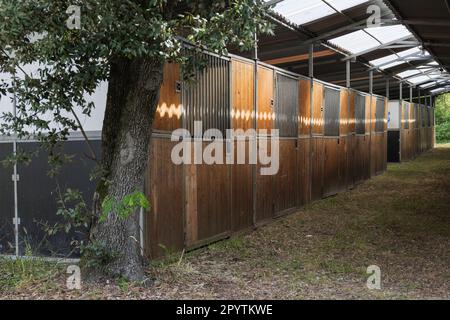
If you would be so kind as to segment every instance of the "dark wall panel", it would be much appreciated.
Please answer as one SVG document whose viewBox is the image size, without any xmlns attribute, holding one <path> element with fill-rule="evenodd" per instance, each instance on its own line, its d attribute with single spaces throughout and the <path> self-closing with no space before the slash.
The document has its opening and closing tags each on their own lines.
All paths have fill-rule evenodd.
<svg viewBox="0 0 450 320">
<path fill-rule="evenodd" d="M 14 213 L 14 193 L 12 177 L 13 173 L 13 168 L 9 166 L 6 167 L 0 163 L 0 254 L 9 254 L 15 252 L 14 243 L 15 243 L 14 234 L 14 227 L 13 223 Z M 13 153 L 13 147 L 12 143 L 0 143 L 0 161 L 4 160 Z"/>
<path fill-rule="evenodd" d="M 64 192 L 68 189 L 75 189 L 81 191 L 87 204 L 90 206 L 95 188 L 95 183 L 90 180 L 90 176 L 95 166 L 95 162 L 84 156 L 90 152 L 84 141 L 69 141 L 64 143 L 61 152 L 67 155 L 73 156 L 73 160 L 63 166 L 61 172 L 55 179 L 48 176 L 49 169 L 47 153 L 41 152 L 29 165 L 23 164 L 18 164 L 18 171 L 20 178 L 18 189 L 19 215 L 21 220 L 20 229 L 20 250 L 23 255 L 26 247 L 30 247 L 35 254 L 51 255 L 67 255 L 71 250 L 70 242 L 74 238 L 80 239 L 84 237 L 83 230 L 74 230 L 68 234 L 60 232 L 53 236 L 46 236 L 42 224 L 53 225 L 64 221 L 61 217 L 56 215 L 58 208 L 57 202 L 59 198 L 59 192 L 57 187 L 59 183 L 59 191 Z M 38 148 L 38 143 L 21 142 L 17 144 L 20 151 L 33 152 Z M 100 154 L 100 141 L 91 141 L 97 154 Z"/>
</svg>

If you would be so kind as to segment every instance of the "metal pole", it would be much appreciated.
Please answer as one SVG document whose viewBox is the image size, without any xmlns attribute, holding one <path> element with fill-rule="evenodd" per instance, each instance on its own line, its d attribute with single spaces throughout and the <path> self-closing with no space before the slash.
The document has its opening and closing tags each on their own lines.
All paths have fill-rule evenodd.
<svg viewBox="0 0 450 320">
<path fill-rule="evenodd" d="M 402 121 L 403 117 L 402 113 L 403 97 L 403 83 L 401 80 L 399 83 L 399 111 L 398 116 L 399 136 L 399 162 L 401 162 L 402 154 L 401 149 L 402 151 L 402 138 L 401 140 L 402 132 Z"/>
<path fill-rule="evenodd" d="M 390 81 L 388 78 L 386 81 L 386 98 L 389 99 L 390 97 Z"/>
<path fill-rule="evenodd" d="M 258 106 L 258 36 L 255 30 L 254 39 L 255 42 L 254 47 L 254 84 L 253 82 L 254 88 L 254 106 L 253 104 L 254 113 L 253 124 L 255 132 L 254 140 L 252 146 L 253 157 L 257 160 L 253 165 L 252 172 L 253 183 L 252 187 L 253 199 L 253 227 L 256 228 L 257 222 L 257 182 L 256 184 L 257 176 L 257 162 L 258 156 L 257 158 L 258 142 L 257 126 Z"/>
<path fill-rule="evenodd" d="M 410 101 L 412 104 L 413 100 L 413 88 L 414 87 L 410 86 Z"/>
<path fill-rule="evenodd" d="M 369 92 L 372 96 L 373 92 L 373 71 L 370 71 L 369 74 Z"/>
<path fill-rule="evenodd" d="M 346 63 L 346 87 L 349 88 L 350 88 L 351 84 L 351 69 L 350 60 L 347 60 Z"/>
<path fill-rule="evenodd" d="M 309 193 L 308 198 L 309 196 L 308 203 L 312 198 L 312 161 L 313 160 L 312 153 L 312 146 L 313 124 L 313 116 L 314 94 L 314 78 L 313 80 L 314 74 L 314 44 L 309 45 L 309 61 L 308 59 L 309 66 L 310 88 L 310 113 L 309 122 L 310 130 L 309 153 L 309 170 L 308 174 L 309 178 Z"/>
<path fill-rule="evenodd" d="M 19 227 L 18 204 L 18 189 L 17 158 L 16 160 L 17 152 L 17 135 L 14 131 L 13 146 L 14 164 L 13 171 L 13 175 L 14 197 L 14 220 L 15 246 L 15 251 L 16 257 L 19 257 Z M 14 87 L 13 96 L 13 113 L 15 119 L 17 115 L 17 106 L 16 93 L 15 89 L 16 85 L 15 74 L 13 76 L 13 89 Z"/>
</svg>

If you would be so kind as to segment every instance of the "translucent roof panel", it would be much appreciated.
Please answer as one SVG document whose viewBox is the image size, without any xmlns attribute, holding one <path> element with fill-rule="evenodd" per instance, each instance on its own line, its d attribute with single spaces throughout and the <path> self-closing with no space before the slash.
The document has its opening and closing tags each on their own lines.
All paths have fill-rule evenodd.
<svg viewBox="0 0 450 320">
<path fill-rule="evenodd" d="M 308 23 L 336 13 L 335 9 L 339 11 L 342 11 L 363 3 L 368 2 L 368 0 L 328 0 L 327 3 L 321 0 L 284 0 L 275 5 L 274 11 L 283 16 L 292 23 L 299 25 L 307 24 Z M 270 0 L 264 0 L 267 2 Z"/>
<path fill-rule="evenodd" d="M 402 38 L 406 36 L 412 36 L 412 35 L 405 26 L 401 25 L 395 25 L 391 26 L 387 26 L 370 28 L 366 28 L 365 31 L 373 36 L 379 40 L 383 44 Z"/>
<path fill-rule="evenodd" d="M 429 91 L 432 93 L 440 92 L 441 91 L 450 90 L 450 88 L 440 88 L 436 89 Z"/>
<path fill-rule="evenodd" d="M 367 2 L 370 0 L 328 0 L 327 2 L 336 9 L 340 11 L 344 11 L 345 10 L 356 6 Z"/>
<path fill-rule="evenodd" d="M 359 53 L 369 49 L 375 48 L 379 46 L 407 36 L 413 36 L 403 25 L 396 25 L 394 26 L 387 26 L 383 27 L 367 28 L 363 30 L 359 30 L 330 40 L 328 40 L 332 43 L 343 48 L 352 53 Z"/>
<path fill-rule="evenodd" d="M 402 78 L 408 77 L 413 75 L 420 74 L 420 71 L 413 69 L 412 70 L 408 70 L 400 73 L 396 75 Z"/>
<path fill-rule="evenodd" d="M 405 63 L 405 59 L 407 61 L 409 56 L 410 57 L 413 55 L 420 54 L 422 50 L 418 47 L 417 47 L 410 49 L 399 52 L 395 54 L 390 55 L 374 60 L 370 61 L 371 64 L 377 67 L 380 66 L 380 69 L 387 69 L 392 67 L 398 65 Z M 399 59 L 400 58 L 406 58 L 403 60 L 395 61 Z M 424 52 L 428 55 L 430 54 L 426 52 Z M 392 60 L 392 63 L 388 63 L 391 62 Z"/>
<path fill-rule="evenodd" d="M 419 76 L 408 79 L 407 81 L 411 83 L 416 84 L 429 80 L 431 80 L 428 76 L 424 75 L 419 75 Z"/>
<path fill-rule="evenodd" d="M 436 83 L 437 82 L 429 82 L 431 83 L 427 83 L 419 86 L 422 88 L 426 88 L 434 86 Z"/>
<path fill-rule="evenodd" d="M 378 41 L 363 31 L 359 30 L 330 40 L 330 42 L 352 53 L 361 52 L 371 48 L 377 47 L 380 43 Z"/>
</svg>

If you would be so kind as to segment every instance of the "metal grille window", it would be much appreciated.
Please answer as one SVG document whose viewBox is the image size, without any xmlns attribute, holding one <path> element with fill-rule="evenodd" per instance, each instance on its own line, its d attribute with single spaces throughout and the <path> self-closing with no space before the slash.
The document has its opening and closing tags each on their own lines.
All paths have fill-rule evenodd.
<svg viewBox="0 0 450 320">
<path fill-rule="evenodd" d="M 339 115 L 340 109 L 340 90 L 332 88 L 326 87 L 324 91 L 325 98 L 324 99 L 324 136 L 339 136 L 340 114 Z"/>
<path fill-rule="evenodd" d="M 414 108 L 414 128 L 419 128 L 419 105 L 415 105 Z"/>
<path fill-rule="evenodd" d="M 431 115 L 431 126 L 435 126 L 435 111 L 433 107 L 430 107 Z"/>
<path fill-rule="evenodd" d="M 276 95 L 275 118 L 275 129 L 278 129 L 280 137 L 296 137 L 298 134 L 298 114 L 299 92 L 299 87 L 298 80 L 281 74 L 277 74 L 276 79 Z"/>
<path fill-rule="evenodd" d="M 422 127 L 425 127 L 426 122 L 426 118 L 425 107 L 423 106 L 421 106 L 422 122 Z"/>
<path fill-rule="evenodd" d="M 355 120 L 356 134 L 365 134 L 365 104 L 366 100 L 365 96 L 358 94 L 356 94 L 355 99 Z"/>
<path fill-rule="evenodd" d="M 207 129 L 218 129 L 225 138 L 226 130 L 230 128 L 230 77 L 229 72 L 230 64 L 229 60 L 220 57 L 204 54 L 197 57 L 206 63 L 206 67 L 202 70 L 196 71 L 193 82 L 187 82 L 183 91 L 183 102 L 185 109 L 186 127 L 192 135 L 200 136 L 194 132 L 194 121 L 202 121 L 202 137 Z"/>
<path fill-rule="evenodd" d="M 385 113 L 385 101 L 380 99 L 377 99 L 376 106 L 376 132 L 384 132 L 384 127 L 385 121 L 384 117 Z"/>
<path fill-rule="evenodd" d="M 409 129 L 409 121 L 410 115 L 409 108 L 409 104 L 405 103 L 403 105 L 404 124 L 404 129 Z"/>
</svg>

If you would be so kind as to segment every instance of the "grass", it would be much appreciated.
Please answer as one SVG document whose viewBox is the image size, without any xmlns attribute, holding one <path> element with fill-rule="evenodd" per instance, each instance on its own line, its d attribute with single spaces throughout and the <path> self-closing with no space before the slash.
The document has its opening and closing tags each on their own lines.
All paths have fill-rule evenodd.
<svg viewBox="0 0 450 320">
<path fill-rule="evenodd" d="M 0 279 L 0 287 L 6 286 L 12 294 L 22 294 L 30 288 L 66 298 L 100 299 L 104 298 L 193 299 L 215 298 L 244 299 L 320 299 L 324 298 L 341 299 L 395 299 L 450 298 L 450 158 L 450 144 L 444 144 L 410 162 L 389 165 L 388 172 L 360 185 L 353 190 L 306 206 L 297 213 L 277 220 L 249 234 L 237 236 L 189 253 L 169 253 L 168 258 L 150 263 L 149 273 L 155 280 L 154 286 L 148 289 L 140 287 L 121 279 L 105 283 L 86 284 L 81 292 L 68 292 L 62 289 L 64 283 L 58 279 L 58 273 L 52 278 L 48 265 L 21 266 L 19 262 L 0 262 L 0 268 L 8 270 Z M 368 290 L 366 286 L 367 275 L 365 270 L 371 265 L 380 266 L 382 274 L 382 290 Z"/>
<path fill-rule="evenodd" d="M 62 270 L 62 266 L 54 263 L 47 262 L 41 259 L 23 259 L 19 260 L 5 259 L 0 259 L 1 272 L 0 275 L 0 296 L 12 290 L 19 290 L 39 286 L 43 292 L 47 292 L 57 288 L 57 284 L 55 282 L 55 278 L 61 274 Z"/>
</svg>

